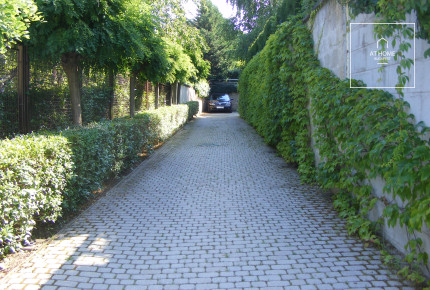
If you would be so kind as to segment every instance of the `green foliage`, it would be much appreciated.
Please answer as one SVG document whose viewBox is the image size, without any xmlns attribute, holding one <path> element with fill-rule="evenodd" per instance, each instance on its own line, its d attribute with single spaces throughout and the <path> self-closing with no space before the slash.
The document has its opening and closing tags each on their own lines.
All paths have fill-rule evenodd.
<svg viewBox="0 0 430 290">
<path fill-rule="evenodd" d="M 374 12 L 380 18 L 382 23 L 390 23 L 394 22 L 399 23 L 406 21 L 406 15 L 411 13 L 414 11 L 417 17 L 417 27 L 418 29 L 416 37 L 429 40 L 430 32 L 430 3 L 427 1 L 405 0 L 353 0 L 348 2 L 348 5 L 351 9 L 352 16 L 355 16 L 361 13 L 370 13 Z M 394 31 L 392 30 L 387 32 L 384 36 L 392 36 Z"/>
<path fill-rule="evenodd" d="M 189 117 L 189 110 L 187 105 L 178 105 L 140 113 L 134 118 L 123 118 L 91 124 L 87 126 L 69 129 L 60 132 L 21 136 L 11 139 L 0 140 L 0 197 L 1 201 L 0 210 L 0 257 L 13 252 L 20 248 L 22 244 L 26 244 L 31 235 L 31 231 L 37 222 L 55 221 L 62 213 L 76 211 L 82 203 L 91 197 L 92 193 L 101 189 L 106 181 L 121 174 L 139 160 L 139 153 L 149 153 L 156 144 L 165 140 L 187 121 Z M 190 107 L 195 109 L 195 104 L 191 103 Z"/>
<path fill-rule="evenodd" d="M 347 3 L 350 9 L 351 14 L 354 16 L 359 15 L 357 14 L 364 13 L 369 14 L 373 12 L 379 12 L 378 5 L 378 0 L 353 0 Z"/>
<path fill-rule="evenodd" d="M 72 0 L 36 0 L 38 9 L 43 15 L 45 21 L 33 23 L 30 28 L 30 45 L 36 47 L 41 55 L 51 59 L 59 59 L 61 55 L 72 52 L 74 52 L 86 58 L 86 60 L 94 63 L 105 64 L 109 64 L 118 60 L 117 56 L 122 60 L 124 55 L 131 48 L 126 48 L 125 41 L 130 45 L 133 41 L 129 41 L 131 36 L 124 38 L 124 28 L 118 18 L 125 9 L 125 2 L 116 0 L 110 1 L 106 0 L 94 1 Z M 117 37 L 123 37 L 122 41 Z"/>
<path fill-rule="evenodd" d="M 353 0 L 348 4 L 353 18 L 360 13 L 368 13 L 375 12 L 377 19 L 380 23 L 399 23 L 406 22 L 406 16 L 409 14 L 416 15 L 417 19 L 417 30 L 415 35 L 412 28 L 405 25 L 374 25 L 374 30 L 375 38 L 392 38 L 391 44 L 394 49 L 398 43 L 394 60 L 399 61 L 396 71 L 398 76 L 398 82 L 396 85 L 396 89 L 400 96 L 403 96 L 403 89 L 409 80 L 406 70 L 410 71 L 411 68 L 414 64 L 414 60 L 410 58 L 406 58 L 406 54 L 411 46 L 410 44 L 415 37 L 425 39 L 430 43 L 430 5 L 428 1 L 402 0 Z M 430 56 L 430 47 L 422 54 L 425 58 Z"/>
<path fill-rule="evenodd" d="M 211 85 L 210 89 L 210 93 L 225 93 L 229 94 L 230 93 L 234 93 L 238 92 L 238 86 L 236 83 L 222 82 L 212 82 Z"/>
<path fill-rule="evenodd" d="M 299 43 L 312 47 L 312 40 L 304 27 L 300 26 L 296 27 L 289 25 L 281 25 L 277 33 L 270 37 L 264 49 L 249 62 L 242 73 L 239 83 L 239 91 L 241 96 L 239 102 L 239 111 L 242 117 L 249 121 L 264 138 L 267 143 L 276 147 L 285 160 L 298 164 L 303 181 L 310 181 L 314 180 L 313 159 L 313 154 L 310 144 L 310 135 L 308 131 L 310 124 L 307 110 L 308 102 L 302 76 L 296 72 L 300 70 L 303 63 L 301 59 L 306 59 L 306 55 L 312 55 L 312 51 L 305 51 L 297 49 L 287 50 L 289 46 Z"/>
<path fill-rule="evenodd" d="M 89 198 L 92 192 L 99 190 L 107 180 L 120 174 L 138 160 L 138 153 L 142 153 L 142 149 L 146 151 L 153 145 L 150 135 L 152 134 L 148 129 L 150 120 L 141 118 L 139 119 L 118 119 L 91 124 L 83 128 L 71 129 L 63 131 L 62 135 L 68 139 L 72 153 L 72 159 L 74 164 L 73 171 L 74 175 L 69 181 L 65 194 L 63 205 L 64 210 L 71 211 L 76 210 L 79 204 Z"/>
<path fill-rule="evenodd" d="M 163 142 L 169 137 L 173 134 L 184 124 L 185 124 L 188 118 L 188 105 L 174 105 L 176 106 L 162 107 L 156 110 L 151 110 L 141 113 L 137 113 L 137 118 L 141 118 L 143 116 L 148 116 L 154 124 L 156 130 L 156 134 L 155 138 L 156 142 Z"/>
<path fill-rule="evenodd" d="M 172 41 L 165 39 L 167 47 L 166 49 L 168 57 L 169 69 L 168 73 L 166 76 L 166 80 L 171 83 L 178 81 L 183 83 L 187 83 L 196 78 L 198 72 L 196 68 L 193 64 L 192 60 L 181 45 Z"/>
<path fill-rule="evenodd" d="M 55 221 L 61 213 L 62 194 L 72 173 L 72 164 L 71 153 L 67 139 L 61 136 L 32 135 L 20 136 L 10 140 L 0 140 L 0 197 L 1 201 L 0 208 L 0 257 L 18 250 L 22 244 L 27 244 L 36 221 Z"/>
<path fill-rule="evenodd" d="M 149 0 L 152 8 L 152 14 L 155 15 L 156 21 L 159 28 L 160 35 L 163 39 L 168 57 L 169 67 L 168 71 L 164 74 L 167 75 L 156 82 L 165 81 L 172 83 L 178 81 L 183 83 L 194 84 L 204 79 L 208 76 L 210 68 L 210 63 L 204 59 L 203 55 L 207 49 L 206 43 L 199 30 L 186 19 L 181 0 L 169 0 L 163 1 Z"/>
<path fill-rule="evenodd" d="M 210 1 L 202 0 L 199 4 L 198 15 L 195 20 L 195 23 L 206 42 L 208 46 L 208 50 L 204 53 L 204 58 L 209 61 L 211 65 L 209 78 L 214 79 L 223 79 L 227 78 L 228 72 L 233 69 L 235 64 L 234 59 L 235 46 L 237 43 L 237 37 L 239 33 L 234 27 L 232 20 L 223 18 L 222 14 L 219 11 Z"/>
<path fill-rule="evenodd" d="M 278 25 L 288 20 L 288 18 L 298 14 L 299 12 L 300 5 L 303 6 L 306 1 L 286 0 L 282 0 L 278 2 L 278 3 L 273 13 L 271 13 L 269 18 L 265 22 L 261 31 L 248 48 L 247 55 L 247 59 L 251 58 L 258 52 L 262 50 L 266 42 L 271 35 L 277 31 Z"/>
<path fill-rule="evenodd" d="M 154 110 L 139 113 L 133 118 L 123 118 L 91 124 L 83 128 L 64 130 L 61 134 L 68 139 L 73 153 L 74 173 L 66 189 L 63 206 L 66 211 L 75 211 L 81 203 L 89 198 L 92 192 L 99 190 L 108 179 L 118 176 L 132 165 L 139 160 L 138 153 L 149 152 L 153 146 L 165 140 L 187 121 L 188 115 L 188 109 L 186 105 L 178 105 L 180 106 L 164 107 Z"/>
<path fill-rule="evenodd" d="M 194 85 L 194 88 L 200 97 L 207 97 L 209 96 L 210 86 L 208 81 L 204 80 L 201 81 Z"/>
<path fill-rule="evenodd" d="M 243 0 L 230 0 L 229 2 L 235 5 L 240 12 L 236 17 L 236 21 L 241 29 L 242 29 L 248 33 L 240 35 L 237 41 L 237 52 L 239 57 L 244 60 L 248 61 L 258 52 L 263 48 L 270 35 L 274 33 L 279 25 L 284 22 L 290 17 L 296 15 L 300 12 L 302 6 L 309 2 L 313 2 L 316 0 L 277 0 L 273 1 L 261 0 L 257 1 Z"/>
<path fill-rule="evenodd" d="M 274 15 L 279 18 L 284 18 L 280 23 L 286 20 L 286 15 L 294 15 L 299 7 L 301 1 L 297 0 L 256 0 L 229 0 L 230 3 L 237 7 L 239 13 L 236 17 L 236 21 L 240 23 L 238 24 L 245 30 L 252 30 L 259 26 L 264 25 L 268 18 Z"/>
<path fill-rule="evenodd" d="M 29 38 L 29 33 L 28 29 L 32 21 L 41 21 L 40 13 L 37 12 L 37 7 L 33 0 L 0 0 L 0 53 L 5 53 L 7 48 L 9 48 L 21 40 Z"/>
<path fill-rule="evenodd" d="M 335 188 L 341 192 L 348 192 L 355 200 L 345 198 L 345 194 L 339 194 L 334 204 L 348 220 L 348 231 L 352 234 L 357 234 L 365 240 L 375 243 L 376 238 L 371 230 L 376 226 L 367 220 L 367 215 L 377 202 L 385 206 L 383 218 L 391 226 L 398 225 L 406 227 L 410 233 L 420 232 L 424 224 L 430 227 L 430 200 L 428 196 L 430 189 L 430 151 L 428 133 L 429 129 L 421 122 L 415 125 L 414 116 L 407 113 L 408 103 L 382 90 L 360 89 L 350 89 L 348 80 L 339 80 L 330 70 L 320 67 L 314 54 L 311 34 L 304 25 L 294 21 L 282 25 L 274 35 L 270 37 L 264 49 L 249 62 L 242 74 L 239 85 L 240 96 L 239 109 L 241 116 L 251 123 L 270 145 L 277 146 L 281 155 L 288 161 L 296 163 L 304 181 L 315 180 L 324 188 L 330 189 Z M 410 253 L 405 261 L 427 265 L 427 254 L 422 252 L 419 240 L 412 238 L 406 247 Z M 393 199 L 379 198 L 373 194 L 372 189 L 365 180 L 381 176 L 386 182 L 384 190 Z M 310 123 L 311 119 L 313 138 L 321 161 L 315 169 L 310 143 Z M 353 86 L 365 86 L 353 79 Z M 397 205 L 396 200 L 402 200 L 402 206 Z"/>
<path fill-rule="evenodd" d="M 199 113 L 199 102 L 195 101 L 191 101 L 186 103 L 187 107 L 188 105 L 188 121 L 192 119 L 193 119 L 193 117 Z"/>
</svg>

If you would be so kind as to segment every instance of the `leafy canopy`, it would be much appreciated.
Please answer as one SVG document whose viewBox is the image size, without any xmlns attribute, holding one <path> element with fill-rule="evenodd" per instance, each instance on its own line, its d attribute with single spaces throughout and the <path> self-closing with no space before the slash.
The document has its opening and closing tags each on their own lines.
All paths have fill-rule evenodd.
<svg viewBox="0 0 430 290">
<path fill-rule="evenodd" d="M 29 38 L 29 33 L 28 29 L 32 21 L 40 21 L 41 19 L 40 13 L 37 12 L 37 7 L 33 0 L 0 0 L 0 53 L 4 54 L 7 48 L 9 48 L 20 40 Z"/>
<path fill-rule="evenodd" d="M 126 18 L 137 11 L 130 12 L 126 9 L 132 7 L 131 1 L 109 0 L 90 1 L 80 0 L 36 0 L 39 11 L 44 15 L 45 22 L 34 23 L 30 28 L 30 44 L 36 48 L 40 55 L 49 58 L 56 59 L 67 53 L 76 53 L 83 57 L 86 63 L 115 67 L 121 64 L 125 57 L 143 53 L 142 43 L 136 39 L 135 34 L 138 29 L 138 23 L 131 22 Z M 142 18 L 148 18 L 150 11 L 143 6 L 138 6 L 143 13 Z M 132 1 L 139 4 L 139 1 Z"/>
<path fill-rule="evenodd" d="M 207 0 L 201 0 L 199 4 L 198 14 L 194 22 L 194 24 L 200 31 L 208 46 L 208 50 L 204 54 L 204 58 L 211 63 L 210 78 L 213 79 L 223 79 L 228 77 L 230 71 L 236 68 L 235 65 L 235 53 L 238 36 L 241 32 L 235 29 L 234 24 L 232 20 L 223 18 L 217 7 Z"/>
</svg>

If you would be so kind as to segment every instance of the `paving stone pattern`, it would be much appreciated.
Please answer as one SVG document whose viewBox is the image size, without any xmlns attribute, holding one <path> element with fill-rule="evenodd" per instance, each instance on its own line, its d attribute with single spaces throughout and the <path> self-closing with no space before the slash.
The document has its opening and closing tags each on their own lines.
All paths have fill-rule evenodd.
<svg viewBox="0 0 430 290">
<path fill-rule="evenodd" d="M 315 187 L 300 184 L 298 174 L 281 159 L 272 148 L 268 147 L 250 126 L 234 114 L 205 114 L 189 124 L 102 198 L 62 231 L 57 239 L 36 254 L 18 271 L 12 272 L 1 282 L 8 289 L 231 289 L 244 288 L 303 289 L 414 289 L 411 285 L 400 280 L 393 271 L 382 265 L 378 251 L 347 235 L 343 221 L 336 216 L 329 197 Z"/>
</svg>

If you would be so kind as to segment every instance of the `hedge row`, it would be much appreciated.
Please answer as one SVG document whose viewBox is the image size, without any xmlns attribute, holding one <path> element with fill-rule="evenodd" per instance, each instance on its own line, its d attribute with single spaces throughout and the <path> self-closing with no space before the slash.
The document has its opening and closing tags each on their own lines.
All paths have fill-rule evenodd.
<svg viewBox="0 0 430 290">
<path fill-rule="evenodd" d="M 188 119 L 190 120 L 196 115 L 199 113 L 199 102 L 195 101 L 191 101 L 186 104 L 189 106 L 188 115 Z"/>
<path fill-rule="evenodd" d="M 139 153 L 150 152 L 152 147 L 170 136 L 180 127 L 190 119 L 189 110 L 195 110 L 195 104 L 179 105 L 138 113 L 135 118 L 123 118 L 91 124 L 85 127 L 70 129 L 59 132 L 52 132 L 20 136 L 13 139 L 0 140 L 0 221 L 1 225 L 0 238 L 0 257 L 12 252 L 26 244 L 31 236 L 31 232 L 36 222 L 54 221 L 64 212 L 73 212 L 109 179 L 119 175 L 139 160 Z"/>
<path fill-rule="evenodd" d="M 405 247 L 408 253 L 405 259 L 408 263 L 415 262 L 422 265 L 428 265 L 428 254 L 422 249 L 423 241 L 414 234 L 423 230 L 423 224 L 430 228 L 430 142 L 428 136 L 429 129 L 422 122 L 415 124 L 414 116 L 407 113 L 409 103 L 382 90 L 360 89 L 350 89 L 348 80 L 340 80 L 329 70 L 321 67 L 314 53 L 311 33 L 298 19 L 280 25 L 277 32 L 269 38 L 264 49 L 249 62 L 241 75 L 239 86 L 240 95 L 239 110 L 242 117 L 252 124 L 268 143 L 274 146 L 287 161 L 297 163 L 303 181 L 316 182 L 326 189 L 337 188 L 334 206 L 342 211 L 341 215 L 347 218 L 347 229 L 352 234 L 356 234 L 368 242 L 379 243 L 373 231 L 380 225 L 367 220 L 368 213 L 377 204 L 385 209 L 379 222 L 392 226 L 399 225 L 408 229 L 410 239 Z M 367 180 L 378 176 L 386 180 L 384 191 L 387 195 L 381 197 L 374 193 Z M 406 265 L 400 273 L 412 280 L 418 280 Z M 312 139 L 321 159 L 315 167 Z M 352 80 L 354 87 L 364 87 L 363 83 Z M 401 206 L 395 201 L 402 201 Z"/>
</svg>

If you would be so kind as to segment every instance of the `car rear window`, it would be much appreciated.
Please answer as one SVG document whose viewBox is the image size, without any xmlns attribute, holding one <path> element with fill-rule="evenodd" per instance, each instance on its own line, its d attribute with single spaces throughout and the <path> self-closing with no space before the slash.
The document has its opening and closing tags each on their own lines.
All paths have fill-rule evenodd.
<svg viewBox="0 0 430 290">
<path fill-rule="evenodd" d="M 225 101 L 230 101 L 229 95 L 225 94 L 223 95 L 212 95 L 211 98 L 212 100 Z"/>
</svg>

